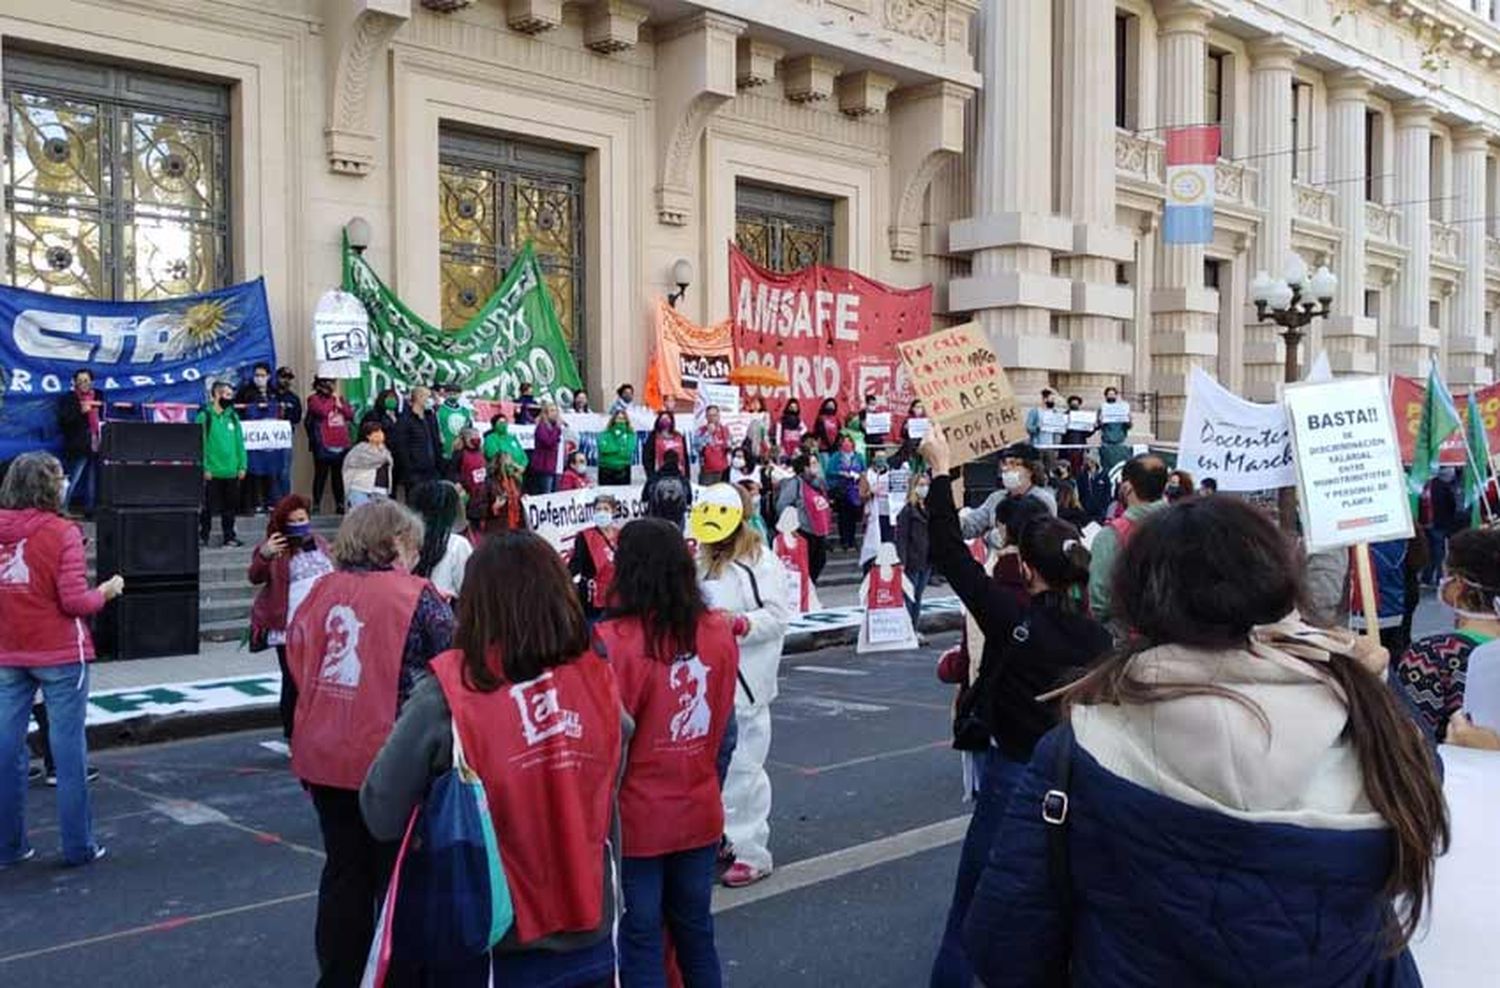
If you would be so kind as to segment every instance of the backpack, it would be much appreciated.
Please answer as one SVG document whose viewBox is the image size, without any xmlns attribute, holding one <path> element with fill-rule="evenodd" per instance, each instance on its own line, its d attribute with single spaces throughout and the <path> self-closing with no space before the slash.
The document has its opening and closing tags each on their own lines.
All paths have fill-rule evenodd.
<svg viewBox="0 0 1500 988">
<path fill-rule="evenodd" d="M 648 514 L 653 517 L 680 522 L 687 510 L 688 493 L 685 482 L 680 476 L 660 477 L 653 486 L 648 506 Z"/>
</svg>

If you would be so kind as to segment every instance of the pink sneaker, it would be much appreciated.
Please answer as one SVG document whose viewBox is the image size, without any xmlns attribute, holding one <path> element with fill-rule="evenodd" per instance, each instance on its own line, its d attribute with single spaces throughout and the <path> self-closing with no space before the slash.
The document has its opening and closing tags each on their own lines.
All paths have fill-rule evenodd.
<svg viewBox="0 0 1500 988">
<path fill-rule="evenodd" d="M 742 888 L 753 884 L 766 878 L 771 874 L 770 870 L 761 870 L 742 862 L 736 862 L 726 870 L 721 880 L 723 885 L 729 888 Z"/>
</svg>

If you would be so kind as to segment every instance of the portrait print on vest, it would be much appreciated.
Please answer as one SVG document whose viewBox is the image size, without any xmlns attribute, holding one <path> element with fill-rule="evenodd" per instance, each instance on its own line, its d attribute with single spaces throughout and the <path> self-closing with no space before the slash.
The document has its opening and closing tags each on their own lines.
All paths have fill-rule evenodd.
<svg viewBox="0 0 1500 988">
<path fill-rule="evenodd" d="M 716 762 L 734 705 L 740 651 L 728 615 L 710 611 L 699 621 L 694 650 L 665 661 L 654 656 L 643 622 L 634 616 L 602 622 L 595 631 L 619 683 L 622 705 L 636 722 L 619 799 L 625 857 L 651 857 L 700 848 L 716 841 L 723 832 L 724 818 Z"/>
<path fill-rule="evenodd" d="M 358 791 L 370 766 L 393 727 L 397 711 L 401 664 L 406 639 L 425 581 L 402 571 L 337 571 L 318 579 L 297 611 L 288 633 L 288 665 L 299 691 L 291 744 L 293 773 L 306 783 Z"/>
<path fill-rule="evenodd" d="M 918 647 L 918 639 L 905 604 L 906 598 L 914 595 L 914 589 L 899 563 L 895 545 L 883 542 L 877 553 L 876 564 L 865 578 L 860 589 L 860 599 L 865 609 L 865 617 L 861 623 L 857 646 L 857 653 L 900 650 Z"/>
</svg>

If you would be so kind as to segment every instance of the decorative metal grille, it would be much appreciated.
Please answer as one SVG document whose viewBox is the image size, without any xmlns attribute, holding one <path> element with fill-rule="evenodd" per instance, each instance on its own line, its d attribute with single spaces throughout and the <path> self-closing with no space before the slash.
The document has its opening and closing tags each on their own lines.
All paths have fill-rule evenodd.
<svg viewBox="0 0 1500 988">
<path fill-rule="evenodd" d="M 122 300 L 147 300 L 198 293 L 224 286 L 230 277 L 228 186 L 228 91 L 225 87 L 166 78 L 108 66 L 6 51 L 5 64 L 4 190 L 7 222 L 6 274 L 17 287 L 77 297 Z"/>
<path fill-rule="evenodd" d="M 762 267 L 779 272 L 791 272 L 815 263 L 828 263 L 832 261 L 834 236 L 834 200 L 744 183 L 738 183 L 736 191 L 736 243 L 743 252 Z"/>
<path fill-rule="evenodd" d="M 442 298 L 442 325 L 448 329 L 459 329 L 478 312 L 503 278 L 505 271 L 528 240 L 533 243 L 546 283 L 570 347 L 582 373 L 584 360 L 585 278 L 583 194 L 585 159 L 582 153 L 490 135 L 445 130 L 441 136 L 439 185 Z"/>
</svg>

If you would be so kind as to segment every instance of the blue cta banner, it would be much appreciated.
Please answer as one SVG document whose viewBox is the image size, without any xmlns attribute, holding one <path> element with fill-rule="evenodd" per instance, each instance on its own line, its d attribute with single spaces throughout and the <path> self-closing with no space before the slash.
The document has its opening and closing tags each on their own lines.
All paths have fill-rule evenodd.
<svg viewBox="0 0 1500 988">
<path fill-rule="evenodd" d="M 79 369 L 90 371 L 107 418 L 151 418 L 147 407 L 156 404 L 202 405 L 209 384 L 217 379 L 237 384 L 258 361 L 275 367 L 274 343 L 263 278 L 210 293 L 152 302 L 113 302 L 73 299 L 0 286 L 0 461 L 34 449 L 59 450 L 58 404 Z"/>
</svg>

